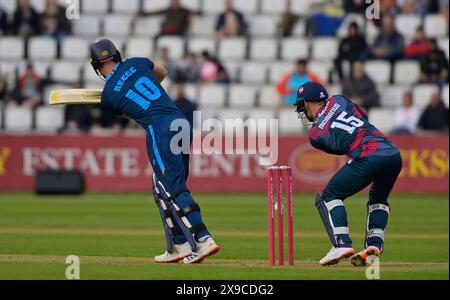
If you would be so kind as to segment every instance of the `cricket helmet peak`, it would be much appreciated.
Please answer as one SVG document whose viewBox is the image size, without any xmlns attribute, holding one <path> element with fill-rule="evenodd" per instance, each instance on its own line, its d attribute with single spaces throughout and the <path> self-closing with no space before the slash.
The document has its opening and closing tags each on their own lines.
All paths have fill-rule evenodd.
<svg viewBox="0 0 450 300">
<path fill-rule="evenodd" d="M 122 62 L 121 54 L 120 53 L 112 41 L 107 39 L 102 39 L 90 45 L 90 62 L 93 68 L 97 74 L 103 79 L 105 78 L 100 74 L 99 69 L 104 62 L 111 61 L 119 63 Z"/>
</svg>

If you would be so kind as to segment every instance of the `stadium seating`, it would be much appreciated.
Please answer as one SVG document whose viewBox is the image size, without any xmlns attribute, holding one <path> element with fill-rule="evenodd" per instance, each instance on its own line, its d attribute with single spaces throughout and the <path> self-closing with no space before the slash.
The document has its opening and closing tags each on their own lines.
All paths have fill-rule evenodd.
<svg viewBox="0 0 450 300">
<path fill-rule="evenodd" d="M 302 122 L 298 118 L 298 116 L 293 109 L 294 108 L 284 108 L 279 111 L 278 121 L 279 119 L 279 132 L 282 134 L 298 134 L 302 132 L 303 128 Z"/>
<path fill-rule="evenodd" d="M 128 57 L 145 57 L 149 58 L 153 56 L 153 41 L 147 38 L 129 38 L 126 44 L 126 49 L 125 56 Z"/>
<path fill-rule="evenodd" d="M 104 19 L 104 34 L 109 37 L 112 37 L 125 38 L 129 36 L 131 31 L 131 16 L 121 15 L 107 15 Z"/>
<path fill-rule="evenodd" d="M 253 39 L 250 46 L 250 58 L 253 60 L 268 61 L 272 61 L 276 59 L 277 58 L 278 48 L 277 42 L 273 39 L 267 38 L 256 38 L 258 39 Z"/>
<path fill-rule="evenodd" d="M 305 39 L 299 38 L 288 38 L 281 41 L 281 59 L 287 61 L 293 61 L 299 59 L 307 59 L 309 56 L 309 41 Z"/>
<path fill-rule="evenodd" d="M 248 14 L 252 15 L 256 14 L 259 8 L 259 0 L 244 0 L 246 1 L 238 0 L 234 0 L 233 3 L 233 7 L 237 10 L 242 12 L 242 13 L 247 15 Z"/>
<path fill-rule="evenodd" d="M 270 86 L 264 86 L 260 91 L 259 102 L 259 106 L 261 107 L 273 109 L 277 107 L 279 105 L 280 101 L 280 97 L 275 88 L 276 87 Z"/>
<path fill-rule="evenodd" d="M 397 84 L 412 84 L 418 81 L 420 77 L 420 67 L 417 61 L 400 61 L 395 64 L 394 71 L 394 82 Z"/>
<path fill-rule="evenodd" d="M 205 50 L 209 52 L 210 54 L 215 55 L 216 51 L 216 44 L 214 40 L 210 38 L 194 38 L 188 39 L 187 43 L 188 51 L 194 53 L 200 53 Z"/>
<path fill-rule="evenodd" d="M 1 38 L 0 49 L 0 60 L 10 60 L 15 61 L 19 60 L 23 58 L 25 53 L 25 44 L 23 40 L 19 37 L 3 37 Z"/>
<path fill-rule="evenodd" d="M 68 37 L 63 40 L 61 47 L 61 55 L 63 59 L 83 62 L 87 61 L 89 56 L 89 43 L 87 39 L 76 37 Z"/>
<path fill-rule="evenodd" d="M 5 121 L 4 119 L 5 130 L 9 131 L 18 132 L 26 132 L 31 130 L 32 126 L 33 118 L 31 110 L 23 107 L 6 107 L 5 110 Z"/>
<path fill-rule="evenodd" d="M 55 132 L 63 127 L 64 123 L 64 107 L 57 107 L 41 106 L 36 109 L 36 130 L 43 132 Z"/>
<path fill-rule="evenodd" d="M 258 15 L 253 17 L 249 20 L 249 24 L 250 28 L 249 29 L 251 36 L 256 37 L 273 37 L 276 33 L 277 25 L 278 21 L 277 17 L 273 16 L 264 16 Z"/>
<path fill-rule="evenodd" d="M 284 12 L 285 12 L 288 7 L 288 2 L 283 0 L 261 0 L 261 10 L 263 14 L 270 14 L 279 15 Z"/>
<path fill-rule="evenodd" d="M 219 85 L 213 84 L 209 85 L 204 85 L 200 88 L 199 101 L 200 108 L 206 107 L 204 108 L 221 108 L 225 106 L 226 98 L 226 89 L 223 85 Z"/>
<path fill-rule="evenodd" d="M 418 85 L 414 87 L 413 91 L 413 95 L 414 103 L 417 107 L 424 108 L 429 104 L 432 94 L 438 92 L 439 90 L 437 86 L 436 85 L 426 84 L 421 84 L 423 85 Z"/>
<path fill-rule="evenodd" d="M 203 17 L 194 17 L 190 26 L 190 34 L 191 36 L 202 37 L 208 37 L 211 41 L 215 31 L 216 17 L 212 16 L 205 16 Z"/>
<path fill-rule="evenodd" d="M 137 37 L 144 37 L 149 39 L 154 37 L 159 34 L 161 30 L 162 19 L 163 18 L 155 16 L 151 16 L 153 17 L 147 17 L 139 18 L 136 22 L 134 28 L 134 35 Z"/>
<path fill-rule="evenodd" d="M 225 9 L 224 1 L 203 1 L 202 4 L 203 9 L 203 13 L 209 15 L 216 15 L 223 12 Z"/>
<path fill-rule="evenodd" d="M 291 1 L 290 10 L 290 11 L 294 13 L 302 16 L 306 16 L 309 15 L 311 7 L 312 3 L 313 5 L 314 0 L 305 0 L 301 1 Z"/>
<path fill-rule="evenodd" d="M 227 70 L 227 75 L 228 73 L 229 78 L 232 82 L 236 82 L 239 80 L 240 64 L 241 63 L 240 61 L 232 60 L 224 60 L 223 63 L 224 68 Z"/>
<path fill-rule="evenodd" d="M 449 97 L 450 97 L 449 93 L 450 93 L 449 89 L 449 85 L 447 84 L 442 90 L 442 96 L 441 94 L 444 103 L 446 106 L 448 108 L 450 104 L 449 101 Z"/>
<path fill-rule="evenodd" d="M 424 27 L 426 35 L 430 37 L 442 37 L 447 36 L 448 32 L 448 25 L 445 19 L 442 15 L 438 14 L 434 15 L 427 15 L 425 18 Z"/>
<path fill-rule="evenodd" d="M 398 15 L 395 20 L 396 28 L 401 34 L 408 38 L 413 37 L 415 34 L 417 29 L 422 23 L 422 22 L 421 18 L 415 15 Z"/>
<path fill-rule="evenodd" d="M 183 57 L 184 55 L 184 41 L 183 39 L 179 37 L 174 37 L 167 36 L 159 38 L 157 44 L 157 48 L 160 49 L 166 46 L 169 50 L 169 54 L 172 59 L 179 59 Z"/>
<path fill-rule="evenodd" d="M 42 61 L 50 61 L 55 59 L 57 55 L 57 44 L 54 38 L 47 37 L 33 37 L 29 40 L 28 47 L 29 58 L 34 61 L 37 60 Z"/>
<path fill-rule="evenodd" d="M 102 22 L 102 18 L 98 16 L 90 15 L 86 15 L 84 14 L 80 16 L 80 19 L 74 20 L 72 21 L 73 25 L 73 33 L 77 36 L 89 38 L 93 38 L 97 37 L 100 33 L 101 26 Z M 90 2 L 96 2 L 94 1 L 87 1 Z"/>
<path fill-rule="evenodd" d="M 60 83 L 75 84 L 79 82 L 80 78 L 80 63 L 67 61 L 56 61 L 51 67 L 51 79 L 56 82 Z"/>
<path fill-rule="evenodd" d="M 224 59 L 225 60 L 229 59 L 236 60 L 244 60 L 246 55 L 247 47 L 247 41 L 243 38 L 226 38 L 220 41 L 220 43 L 218 53 L 220 59 Z"/>
<path fill-rule="evenodd" d="M 369 121 L 374 125 L 381 131 L 387 134 L 391 132 L 394 128 L 395 124 L 394 112 L 392 109 L 384 108 L 374 108 L 369 111 Z"/>
<path fill-rule="evenodd" d="M 385 86 L 380 86 L 378 90 L 380 94 L 380 97 L 381 105 L 386 108 L 395 108 L 401 106 L 404 94 L 408 90 L 405 86 L 397 85 L 387 85 Z"/>
<path fill-rule="evenodd" d="M 294 67 L 292 63 L 283 62 L 283 63 L 280 62 L 275 64 L 270 64 L 270 73 L 269 75 L 270 83 L 276 84 L 282 77 L 288 73 L 293 71 Z"/>
<path fill-rule="evenodd" d="M 139 11 L 140 5 L 140 0 L 112 0 L 112 12 L 115 14 L 135 14 Z"/>
<path fill-rule="evenodd" d="M 81 8 L 83 13 L 102 15 L 106 14 L 109 10 L 109 1 L 107 0 L 97 0 L 93 1 L 89 0 L 82 0 L 81 3 Z"/>
<path fill-rule="evenodd" d="M 202 8 L 202 0 L 181 0 L 181 2 L 182 6 L 195 12 L 201 12 Z"/>
<path fill-rule="evenodd" d="M 253 87 L 242 85 L 234 85 L 230 87 L 229 96 L 229 105 L 231 108 L 246 109 L 250 109 L 256 106 L 256 102 L 257 90 Z"/>
<path fill-rule="evenodd" d="M 389 62 L 385 61 L 370 61 L 365 63 L 365 70 L 368 76 L 378 84 L 387 84 L 390 82 L 391 72 L 391 65 Z"/>
<path fill-rule="evenodd" d="M 448 37 L 446 38 L 442 38 L 438 40 L 439 47 L 446 53 L 447 60 L 448 59 L 450 58 L 449 51 L 449 46 L 450 46 L 449 42 L 449 38 Z"/>
<path fill-rule="evenodd" d="M 335 58 L 337 56 L 338 52 L 338 43 L 336 39 L 334 38 L 318 38 L 313 41 L 312 50 L 312 55 L 313 59 L 318 60 L 331 60 Z"/>
<path fill-rule="evenodd" d="M 241 65 L 240 74 L 240 80 L 242 83 L 251 84 L 262 84 L 266 82 L 267 78 L 267 64 L 263 63 L 253 62 L 246 62 Z"/>
<path fill-rule="evenodd" d="M 5 11 L 5 12 L 9 14 L 13 14 L 15 11 L 17 7 L 17 0 L 2 0 L 1 2 L 1 6 Z"/>
</svg>

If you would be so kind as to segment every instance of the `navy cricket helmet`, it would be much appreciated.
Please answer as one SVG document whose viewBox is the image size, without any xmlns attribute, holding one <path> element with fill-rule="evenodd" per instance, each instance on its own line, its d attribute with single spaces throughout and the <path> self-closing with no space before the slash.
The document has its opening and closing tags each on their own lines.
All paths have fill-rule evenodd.
<svg viewBox="0 0 450 300">
<path fill-rule="evenodd" d="M 328 101 L 329 95 L 327 91 L 323 85 L 319 83 L 310 81 L 303 84 L 299 89 L 297 93 L 296 110 L 298 114 L 300 119 L 304 120 L 305 118 L 312 122 L 311 118 L 307 116 L 306 111 L 305 102 L 321 102 Z"/>
<path fill-rule="evenodd" d="M 104 79 L 98 70 L 104 62 L 111 61 L 119 63 L 122 62 L 121 54 L 116 47 L 113 42 L 107 39 L 103 39 L 93 43 L 90 47 L 90 62 L 97 75 Z"/>
</svg>

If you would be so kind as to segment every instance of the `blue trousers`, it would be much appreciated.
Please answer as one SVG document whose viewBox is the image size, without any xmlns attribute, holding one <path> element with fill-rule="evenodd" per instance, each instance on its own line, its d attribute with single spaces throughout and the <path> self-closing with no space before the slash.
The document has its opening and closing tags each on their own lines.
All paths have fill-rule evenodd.
<svg viewBox="0 0 450 300">
<path fill-rule="evenodd" d="M 147 127 L 147 146 L 148 156 L 155 174 L 166 190 L 171 195 L 180 194 L 173 200 L 181 210 L 195 203 L 191 195 L 187 190 L 186 182 L 189 174 L 189 153 L 174 154 L 171 149 L 171 143 L 173 138 L 178 132 L 174 131 L 170 131 L 170 125 L 174 118 L 168 118 L 168 119 L 155 125 Z M 203 224 L 201 214 L 198 210 L 188 214 L 187 217 L 193 227 L 197 225 Z M 181 244 L 186 242 L 186 237 L 180 233 L 174 239 L 176 244 Z M 210 234 L 206 229 L 194 234 L 197 240 Z M 192 131 L 187 138 L 192 142 Z M 175 227 L 179 227 L 176 223 Z"/>
<path fill-rule="evenodd" d="M 402 167 L 402 160 L 400 154 L 398 153 L 390 156 L 378 156 L 374 155 L 357 160 L 351 161 L 341 168 L 332 178 L 322 193 L 323 200 L 328 203 L 334 200 L 344 200 L 362 190 L 372 184 L 369 194 L 369 199 L 367 205 L 368 211 L 368 215 L 366 237 L 366 247 L 372 245 L 376 246 L 382 250 L 384 239 L 384 231 L 387 224 L 389 213 L 389 204 L 388 199 L 391 191 L 398 177 Z M 348 228 L 347 214 L 344 206 L 336 206 L 330 212 L 331 218 L 335 227 Z M 341 245 L 350 246 L 352 242 L 348 234 L 339 234 L 338 237 Z"/>
</svg>

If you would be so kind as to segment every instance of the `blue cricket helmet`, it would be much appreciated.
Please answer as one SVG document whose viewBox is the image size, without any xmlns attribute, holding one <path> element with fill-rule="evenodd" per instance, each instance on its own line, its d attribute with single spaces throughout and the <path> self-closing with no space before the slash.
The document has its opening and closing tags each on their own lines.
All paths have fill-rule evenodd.
<svg viewBox="0 0 450 300">
<path fill-rule="evenodd" d="M 296 112 L 299 114 L 299 118 L 303 120 L 306 118 L 311 122 L 313 121 L 307 116 L 306 111 L 305 102 L 319 102 L 328 101 L 329 95 L 326 89 L 321 83 L 315 82 L 310 81 L 305 83 L 298 89 L 297 95 L 296 108 Z"/>
</svg>

